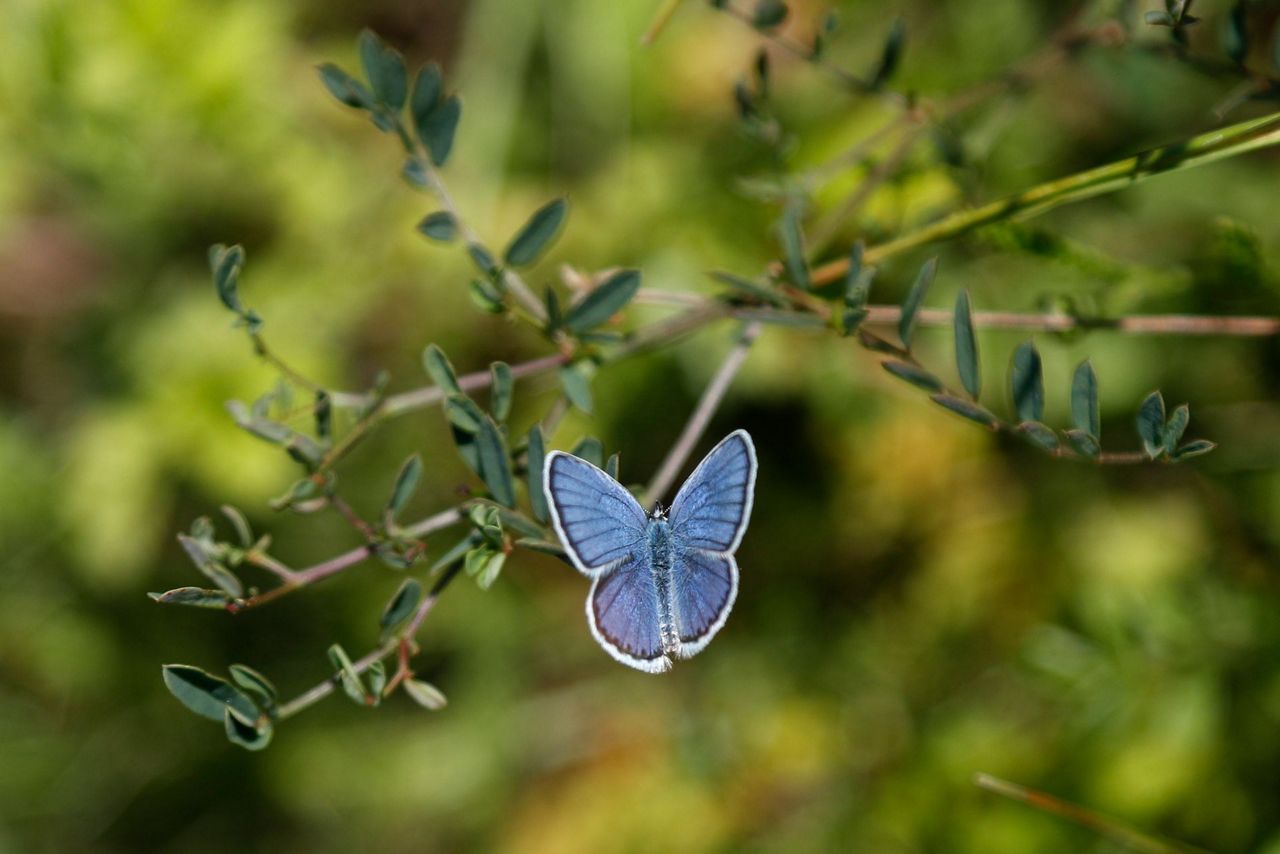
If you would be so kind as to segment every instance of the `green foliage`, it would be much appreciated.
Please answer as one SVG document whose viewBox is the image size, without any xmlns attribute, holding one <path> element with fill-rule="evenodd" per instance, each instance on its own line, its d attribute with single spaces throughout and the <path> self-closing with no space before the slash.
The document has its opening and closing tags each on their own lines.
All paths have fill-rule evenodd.
<svg viewBox="0 0 1280 854">
<path fill-rule="evenodd" d="M 883 368 L 891 374 L 917 387 L 930 392 L 940 392 L 944 388 L 941 380 L 926 370 L 914 364 L 898 360 L 886 360 L 880 363 Z"/>
<path fill-rule="evenodd" d="M 891 79 L 897 70 L 904 47 L 906 35 L 905 22 L 900 18 L 895 18 L 885 39 L 880 59 L 870 75 L 869 87 L 873 90 L 881 90 Z"/>
<path fill-rule="evenodd" d="M 568 209 L 567 199 L 559 198 L 548 203 L 534 213 L 512 240 L 504 253 L 504 261 L 511 266 L 519 267 L 531 264 L 539 258 L 558 234 L 567 215 Z"/>
<path fill-rule="evenodd" d="M 902 311 L 898 328 L 899 336 L 905 348 L 910 349 L 911 339 L 915 324 L 917 313 L 923 301 L 925 295 L 935 276 L 937 268 L 937 258 L 933 257 L 927 260 L 920 269 L 902 305 Z"/>
<path fill-rule="evenodd" d="M 627 305 L 639 289 L 641 280 L 639 270 L 623 270 L 613 274 L 593 289 L 582 299 L 571 307 L 564 321 L 564 326 L 574 333 L 585 333 L 605 323 Z"/>
<path fill-rule="evenodd" d="M 779 26 L 788 16 L 789 10 L 786 4 L 780 0 L 756 0 L 751 19 L 753 26 L 759 29 L 766 30 Z"/>
<path fill-rule="evenodd" d="M 1019 421 L 1038 421 L 1043 418 L 1044 400 L 1043 375 L 1040 355 L 1032 341 L 1027 341 L 1020 345 L 1014 352 L 1011 374 L 1011 396 Z"/>
<path fill-rule="evenodd" d="M 456 221 L 452 214 L 444 211 L 438 211 L 427 215 L 418 223 L 418 230 L 430 239 L 442 242 L 449 242 L 455 239 L 459 233 Z"/>
<path fill-rule="evenodd" d="M 967 291 L 962 290 L 958 295 L 954 316 L 954 325 L 956 361 L 962 384 L 971 397 L 976 400 L 980 395 L 981 387 L 981 376 L 977 344 L 971 314 L 970 301 Z"/>
<path fill-rule="evenodd" d="M 544 469 L 546 454 L 545 445 L 541 425 L 535 424 L 530 431 L 527 444 L 527 490 L 533 515 L 540 522 L 547 522 L 549 518 L 548 509 L 545 496 Z"/>
<path fill-rule="evenodd" d="M 807 290 L 810 286 L 809 273 L 803 235 L 800 223 L 801 211 L 798 203 L 792 202 L 787 204 L 779 224 L 779 230 L 784 262 L 788 278 L 795 287 Z"/>
<path fill-rule="evenodd" d="M 1100 415 L 1097 378 L 1091 363 L 1087 359 L 1077 367 L 1073 376 L 1071 392 L 1071 409 L 1073 426 L 1077 430 L 1096 439 L 1100 437 Z"/>
</svg>

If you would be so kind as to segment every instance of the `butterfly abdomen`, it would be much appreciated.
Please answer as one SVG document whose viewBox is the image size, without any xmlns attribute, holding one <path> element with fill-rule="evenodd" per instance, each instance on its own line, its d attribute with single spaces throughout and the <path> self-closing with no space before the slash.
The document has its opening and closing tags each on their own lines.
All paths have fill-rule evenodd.
<svg viewBox="0 0 1280 854">
<path fill-rule="evenodd" d="M 651 564 L 658 601 L 659 626 L 664 652 L 669 655 L 674 655 L 679 649 L 680 643 L 672 610 L 671 584 L 674 550 L 669 526 L 665 519 L 654 518 L 649 521 L 648 536 L 651 553 Z"/>
</svg>

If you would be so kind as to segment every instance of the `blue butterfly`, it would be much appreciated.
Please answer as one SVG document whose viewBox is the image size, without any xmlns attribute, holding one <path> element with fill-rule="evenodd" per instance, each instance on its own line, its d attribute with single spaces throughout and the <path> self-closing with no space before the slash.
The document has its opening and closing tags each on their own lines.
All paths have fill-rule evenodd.
<svg viewBox="0 0 1280 854">
<path fill-rule="evenodd" d="M 753 441 L 743 429 L 729 434 L 703 459 L 679 491 L 668 513 L 658 506 L 647 516 L 635 497 L 598 467 L 564 452 L 554 451 L 545 459 L 544 482 L 553 525 L 573 564 L 593 581 L 585 610 L 592 635 L 611 656 L 627 665 L 653 674 L 667 671 L 675 658 L 688 658 L 702 651 L 725 623 L 738 591 L 739 572 L 733 555 L 746 531 L 752 507 L 757 465 Z"/>
</svg>

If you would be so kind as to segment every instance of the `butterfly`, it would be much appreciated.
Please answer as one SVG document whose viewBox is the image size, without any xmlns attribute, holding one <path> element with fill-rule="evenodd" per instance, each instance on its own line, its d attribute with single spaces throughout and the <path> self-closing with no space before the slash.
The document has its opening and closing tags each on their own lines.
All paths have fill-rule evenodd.
<svg viewBox="0 0 1280 854">
<path fill-rule="evenodd" d="M 588 623 L 595 640 L 617 661 L 650 674 L 668 671 L 675 659 L 689 658 L 703 650 L 724 624 L 737 596 L 739 573 L 734 554 L 746 530 L 752 509 L 757 467 L 755 448 L 747 431 L 737 429 L 708 453 L 679 491 L 668 511 L 657 505 L 649 515 L 621 484 L 593 464 L 561 451 L 550 452 L 544 463 L 544 486 L 552 523 L 573 565 L 593 581 L 585 606 Z"/>
</svg>

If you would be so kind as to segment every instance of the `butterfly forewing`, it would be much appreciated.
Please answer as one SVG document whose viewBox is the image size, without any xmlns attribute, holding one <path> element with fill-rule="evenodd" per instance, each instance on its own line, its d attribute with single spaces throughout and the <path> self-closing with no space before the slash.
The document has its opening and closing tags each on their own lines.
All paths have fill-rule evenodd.
<svg viewBox="0 0 1280 854">
<path fill-rule="evenodd" d="M 545 467 L 546 491 L 554 525 L 572 561 L 579 570 L 594 576 L 602 568 L 627 558 L 644 545 L 647 520 L 642 508 L 625 488 L 596 467 L 574 456 L 557 451 L 548 455 Z"/>
<path fill-rule="evenodd" d="M 664 654 L 661 626 L 660 598 L 652 568 L 647 555 L 641 553 L 600 575 L 593 582 L 587 602 L 587 614 L 592 633 L 600 644 L 616 659 L 633 667 L 651 672 L 660 672 L 670 668 L 670 661 Z"/>
<path fill-rule="evenodd" d="M 748 434 L 741 429 L 726 437 L 703 460 L 679 491 L 672 505 L 669 516 L 671 528 L 684 547 L 726 554 L 736 549 L 748 523 L 752 505 L 756 470 L 755 450 Z"/>
</svg>

